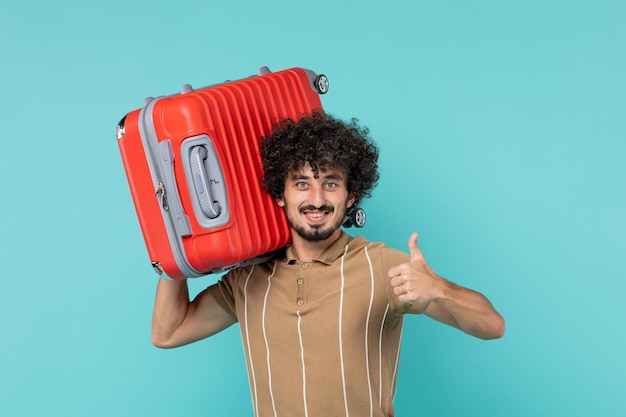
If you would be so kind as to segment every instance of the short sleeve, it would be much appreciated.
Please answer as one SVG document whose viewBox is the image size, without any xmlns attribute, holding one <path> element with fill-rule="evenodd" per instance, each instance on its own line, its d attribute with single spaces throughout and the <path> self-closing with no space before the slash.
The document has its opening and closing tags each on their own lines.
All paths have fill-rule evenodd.
<svg viewBox="0 0 626 417">
<path fill-rule="evenodd" d="M 223 309 L 236 317 L 235 289 L 237 285 L 238 276 L 240 275 L 238 269 L 235 269 L 222 276 L 216 283 L 208 287 L 207 290 Z"/>
</svg>

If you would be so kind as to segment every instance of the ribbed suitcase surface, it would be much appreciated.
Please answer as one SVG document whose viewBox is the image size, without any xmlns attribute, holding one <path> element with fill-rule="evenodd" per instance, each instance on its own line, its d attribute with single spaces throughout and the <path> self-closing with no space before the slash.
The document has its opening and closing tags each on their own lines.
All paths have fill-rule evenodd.
<svg viewBox="0 0 626 417">
<path fill-rule="evenodd" d="M 272 73 L 263 69 L 258 76 L 195 90 L 184 85 L 182 93 L 153 99 L 146 99 L 145 107 L 128 113 L 118 127 L 118 142 L 133 199 L 150 259 L 155 268 L 173 278 L 193 277 L 221 271 L 246 263 L 262 261 L 268 254 L 287 245 L 290 240 L 290 232 L 283 211 L 262 188 L 262 169 L 259 151 L 260 139 L 271 132 L 273 125 L 287 117 L 295 119 L 322 108 L 319 94 L 327 92 L 327 79 L 301 67 Z"/>
</svg>

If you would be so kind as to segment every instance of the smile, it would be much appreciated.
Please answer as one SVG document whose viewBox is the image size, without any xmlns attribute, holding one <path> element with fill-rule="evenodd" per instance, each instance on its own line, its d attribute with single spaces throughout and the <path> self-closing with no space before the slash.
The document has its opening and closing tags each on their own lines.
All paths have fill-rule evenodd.
<svg viewBox="0 0 626 417">
<path fill-rule="evenodd" d="M 316 218 L 320 218 L 328 214 L 328 212 L 304 212 L 305 215 L 309 217 Z"/>
<path fill-rule="evenodd" d="M 318 222 L 324 219 L 335 210 L 331 207 L 327 206 L 323 206 L 319 208 L 308 206 L 310 207 L 304 207 L 300 209 L 301 214 L 303 214 L 309 221 L 314 222 Z"/>
</svg>

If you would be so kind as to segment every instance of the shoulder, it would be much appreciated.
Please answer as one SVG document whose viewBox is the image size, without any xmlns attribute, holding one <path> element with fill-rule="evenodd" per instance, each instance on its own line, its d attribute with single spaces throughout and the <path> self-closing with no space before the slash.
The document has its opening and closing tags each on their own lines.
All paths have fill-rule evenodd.
<svg viewBox="0 0 626 417">
<path fill-rule="evenodd" d="M 374 242 L 370 241 L 362 236 L 356 236 L 350 241 L 349 246 L 349 251 L 362 251 L 366 250 L 369 252 L 376 252 L 385 257 L 390 258 L 406 259 L 410 258 L 408 254 L 397 249 L 390 247 L 384 242 Z"/>
<path fill-rule="evenodd" d="M 271 274 L 277 261 L 273 260 L 265 261 L 266 262 L 248 264 L 234 268 L 228 271 L 222 276 L 220 280 L 233 283 L 240 282 L 247 280 L 249 277 L 260 274 L 264 275 Z"/>
<path fill-rule="evenodd" d="M 380 266 L 384 271 L 392 267 L 409 261 L 410 257 L 408 254 L 397 249 L 390 247 L 383 242 L 373 242 L 361 236 L 356 236 L 348 243 L 347 257 L 361 257 L 365 255 L 369 262 Z"/>
<path fill-rule="evenodd" d="M 231 269 L 218 278 L 216 282 L 207 288 L 208 292 L 212 293 L 214 297 L 224 299 L 226 303 L 232 311 L 235 311 L 236 300 L 245 292 L 247 288 L 260 286 L 265 280 L 257 278 L 264 276 L 267 277 L 273 273 L 275 261 L 268 261 L 263 263 L 245 265 Z"/>
</svg>

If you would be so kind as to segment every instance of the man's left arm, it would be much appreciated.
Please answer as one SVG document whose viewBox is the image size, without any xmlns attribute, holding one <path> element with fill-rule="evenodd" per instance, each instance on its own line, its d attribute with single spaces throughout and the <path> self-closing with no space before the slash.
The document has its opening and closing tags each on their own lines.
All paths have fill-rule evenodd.
<svg viewBox="0 0 626 417">
<path fill-rule="evenodd" d="M 417 233 L 414 233 L 409 240 L 410 261 L 394 267 L 389 270 L 389 274 L 394 292 L 398 297 L 399 301 L 410 304 L 409 313 L 422 313 L 436 320 L 457 328 L 473 336 L 483 339 L 493 339 L 504 336 L 505 324 L 504 319 L 495 309 L 489 300 L 480 293 L 457 285 L 437 275 L 428 265 L 417 245 Z"/>
</svg>

